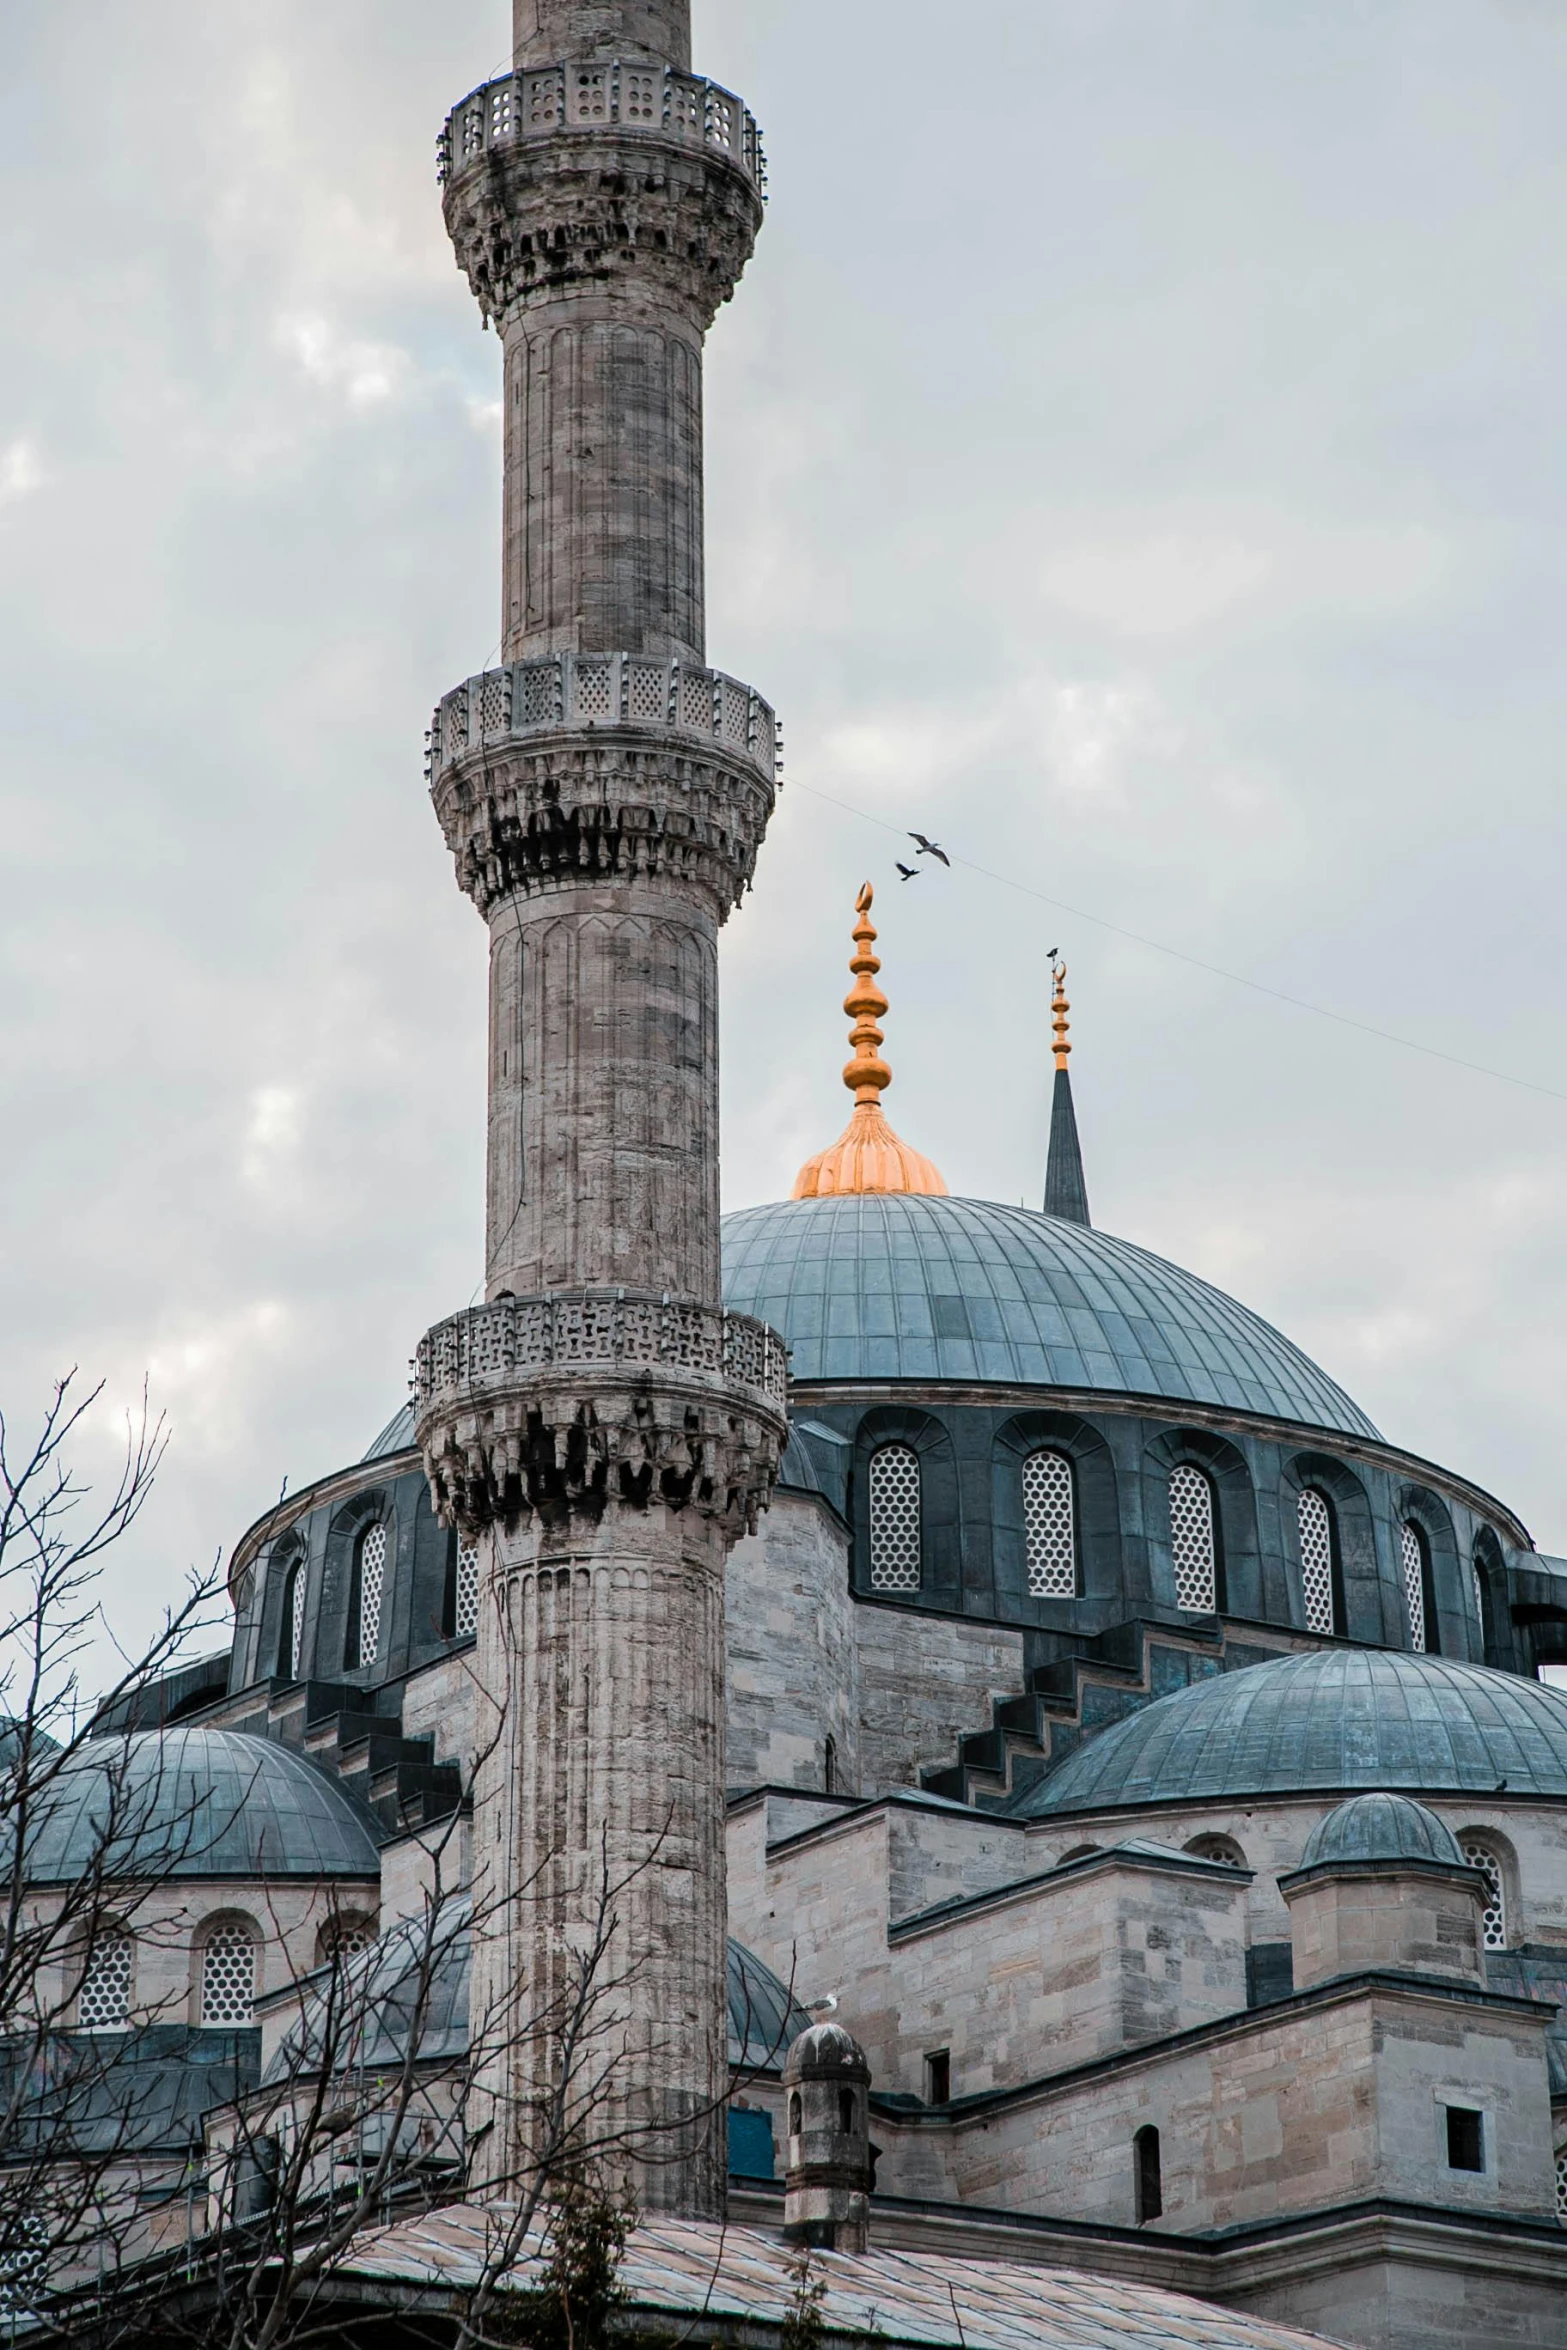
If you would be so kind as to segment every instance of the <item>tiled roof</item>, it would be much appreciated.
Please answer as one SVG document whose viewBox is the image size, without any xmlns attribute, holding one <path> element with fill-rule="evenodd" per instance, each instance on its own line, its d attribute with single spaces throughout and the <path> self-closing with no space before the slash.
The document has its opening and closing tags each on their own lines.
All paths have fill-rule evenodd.
<svg viewBox="0 0 1567 2350">
<path fill-rule="evenodd" d="M 828 2336 L 938 2346 L 943 2350 L 1305 2350 L 1323 2339 L 1167 2292 L 1072 2270 L 874 2249 L 863 2257 L 824 2252 L 813 2255 L 813 2272 L 825 2286 L 820 2320 Z M 620 2281 L 634 2309 L 676 2316 L 700 2312 L 705 2321 L 782 2325 L 795 2294 L 789 2246 L 757 2230 L 664 2220 L 637 2227 L 627 2245 Z M 486 2247 L 486 2214 L 468 2205 L 365 2236 L 343 2264 L 347 2275 L 402 2286 L 461 2287 L 476 2280 Z M 515 2273 L 518 2286 L 533 2281 L 540 2263 L 535 2247 Z"/>
<path fill-rule="evenodd" d="M 724 1302 L 781 1330 L 792 1349 L 795 1381 L 877 1378 L 1024 1384 L 1140 1395 L 1241 1410 L 1375 1439 L 1374 1425 L 1330 1378 L 1268 1323 L 1199 1278 L 1128 1242 L 1071 1222 L 1000 1204 L 938 1197 L 865 1195 L 793 1201 L 731 1213 L 723 1222 Z"/>
<path fill-rule="evenodd" d="M 1345 1649 L 1286 1656 L 1205 1679 L 1139 1710 L 1088 1741 L 1007 1807 L 1018 1817 L 1041 1817 L 1163 1802 L 1297 1792 L 1407 1789 L 1567 1796 L 1567 1694 L 1522 1676 L 1424 1654 Z"/>
</svg>

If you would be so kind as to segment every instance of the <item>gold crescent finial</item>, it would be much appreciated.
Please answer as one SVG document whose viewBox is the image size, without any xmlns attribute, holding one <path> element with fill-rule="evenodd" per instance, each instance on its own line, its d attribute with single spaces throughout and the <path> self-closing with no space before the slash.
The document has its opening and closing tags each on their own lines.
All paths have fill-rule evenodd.
<svg viewBox="0 0 1567 2350">
<path fill-rule="evenodd" d="M 1052 960 L 1054 987 L 1052 1006 L 1055 1066 L 1057 1070 L 1066 1070 L 1072 1048 L 1069 1039 L 1069 1003 L 1065 993 L 1067 965 L 1056 955 Z"/>
<path fill-rule="evenodd" d="M 854 1023 L 850 1036 L 853 1056 L 843 1069 L 843 1080 L 856 1099 L 849 1125 L 836 1143 L 805 1164 L 795 1181 L 795 1199 L 851 1193 L 896 1193 L 946 1196 L 946 1186 L 938 1170 L 893 1133 L 882 1111 L 879 1098 L 891 1081 L 892 1072 L 880 1051 L 884 1036 L 879 1024 L 888 1011 L 888 1000 L 875 980 L 881 966 L 874 949 L 878 935 L 869 918 L 875 895 L 869 880 L 858 891 L 850 968 L 854 978 L 843 1007 Z"/>
</svg>

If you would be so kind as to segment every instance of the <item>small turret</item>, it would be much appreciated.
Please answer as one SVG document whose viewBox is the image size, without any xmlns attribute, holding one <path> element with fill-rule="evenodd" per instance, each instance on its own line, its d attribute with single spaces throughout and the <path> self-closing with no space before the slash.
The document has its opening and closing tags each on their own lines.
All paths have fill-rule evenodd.
<svg viewBox="0 0 1567 2350">
<path fill-rule="evenodd" d="M 1068 1015 L 1071 1007 L 1065 994 L 1066 965 L 1052 955 L 1054 987 L 1052 1006 L 1054 1037 L 1055 1075 L 1044 1203 L 1045 1213 L 1086 1227 L 1091 1224 L 1068 1065 L 1071 1050 Z"/>
<path fill-rule="evenodd" d="M 789 2242 L 859 2254 L 867 2249 L 871 2167 L 868 2099 L 871 2076 L 868 2061 L 858 2043 L 840 2025 L 813 2025 L 797 2037 L 788 2051 L 783 2077 L 786 2101 L 787 2155 L 784 2235 Z"/>
</svg>

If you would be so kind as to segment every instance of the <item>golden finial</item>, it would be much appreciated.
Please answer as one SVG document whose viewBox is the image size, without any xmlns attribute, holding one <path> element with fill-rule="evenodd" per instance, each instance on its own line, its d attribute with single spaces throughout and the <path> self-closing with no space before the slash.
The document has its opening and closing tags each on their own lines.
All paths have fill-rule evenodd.
<svg viewBox="0 0 1567 2350">
<path fill-rule="evenodd" d="M 1052 1005 L 1055 1065 L 1057 1070 L 1066 1070 L 1071 1051 L 1068 1014 L 1071 1008 L 1064 990 L 1068 968 L 1058 955 L 1052 954 L 1052 966 L 1054 989 Z"/>
<path fill-rule="evenodd" d="M 889 1126 L 880 1106 L 880 1096 L 891 1082 L 892 1071 L 880 1053 L 884 1035 L 878 1024 L 888 1011 L 888 1000 L 875 981 L 881 965 L 873 950 L 877 934 L 869 919 L 874 893 L 867 881 L 858 893 L 850 968 L 854 979 L 843 1006 L 855 1023 L 849 1038 L 855 1052 L 843 1071 L 843 1081 L 856 1098 L 849 1125 L 836 1143 L 805 1164 L 795 1182 L 793 1197 L 803 1198 L 850 1193 L 896 1193 L 946 1196 L 946 1185 L 934 1165 L 901 1141 Z"/>
</svg>

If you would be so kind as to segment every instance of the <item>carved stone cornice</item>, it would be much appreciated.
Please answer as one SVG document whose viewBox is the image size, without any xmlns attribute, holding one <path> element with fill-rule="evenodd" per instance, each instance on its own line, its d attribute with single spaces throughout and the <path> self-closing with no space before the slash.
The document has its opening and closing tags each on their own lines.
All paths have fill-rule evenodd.
<svg viewBox="0 0 1567 2350">
<path fill-rule="evenodd" d="M 416 1431 L 438 1515 L 468 1531 L 539 1516 L 552 1525 L 579 1514 L 598 1519 L 609 1507 L 690 1509 L 719 1524 L 731 1540 L 753 1529 L 776 1481 L 786 1435 L 787 1352 L 779 1336 L 760 1323 L 713 1308 L 605 1292 L 497 1300 L 439 1323 L 420 1343 L 415 1368 Z"/>
<path fill-rule="evenodd" d="M 498 901 L 589 879 L 672 876 L 712 898 L 720 921 L 748 886 L 777 789 L 777 726 L 771 706 L 733 678 L 681 663 L 613 654 L 552 656 L 477 676 L 442 700 L 432 724 L 428 765 L 432 799 L 463 888 L 484 914 Z"/>
<path fill-rule="evenodd" d="M 644 283 L 673 299 L 702 333 L 739 281 L 762 221 L 765 168 L 755 122 L 736 97 L 694 76 L 611 61 L 585 60 L 501 78 L 478 89 L 450 114 L 437 149 L 445 217 L 459 260 L 487 320 L 504 321 L 534 302 L 585 288 Z"/>
</svg>

